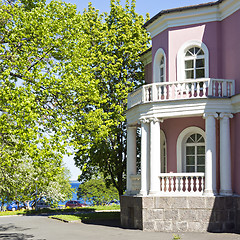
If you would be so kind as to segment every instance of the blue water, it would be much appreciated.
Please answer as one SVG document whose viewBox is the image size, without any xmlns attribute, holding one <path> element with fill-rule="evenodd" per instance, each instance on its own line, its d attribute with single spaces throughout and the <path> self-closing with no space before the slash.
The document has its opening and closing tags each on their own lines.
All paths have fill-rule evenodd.
<svg viewBox="0 0 240 240">
<path fill-rule="evenodd" d="M 67 201 L 72 200 L 77 200 L 81 203 L 92 204 L 88 201 L 84 201 L 84 199 L 77 199 L 77 191 L 80 184 L 80 182 L 79 182 L 74 181 L 70 182 L 72 190 L 73 188 L 74 190 L 74 191 L 72 195 L 72 198 L 64 202 L 59 202 L 59 205 L 65 205 Z"/>
<path fill-rule="evenodd" d="M 70 182 L 71 186 L 71 187 L 74 191 L 72 195 L 72 198 L 67 200 L 67 201 L 62 202 L 59 202 L 59 205 L 65 205 L 66 203 L 66 202 L 70 200 L 78 200 L 77 198 L 77 191 L 78 187 L 80 184 L 80 182 L 73 181 L 75 182 Z M 80 199 L 79 199 L 80 202 L 82 200 Z"/>
</svg>

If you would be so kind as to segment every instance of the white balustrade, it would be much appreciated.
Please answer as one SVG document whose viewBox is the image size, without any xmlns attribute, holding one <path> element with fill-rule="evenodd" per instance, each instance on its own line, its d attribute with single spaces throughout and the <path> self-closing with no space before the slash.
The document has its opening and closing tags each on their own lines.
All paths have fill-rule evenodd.
<svg viewBox="0 0 240 240">
<path fill-rule="evenodd" d="M 203 173 L 161 173 L 159 177 L 160 184 L 160 188 L 159 195 L 162 196 L 202 196 L 204 191 L 205 183 L 205 174 Z M 131 188 L 131 193 L 134 194 L 139 194 L 141 187 L 141 175 L 130 175 L 132 185 Z"/>
<path fill-rule="evenodd" d="M 172 196 L 173 195 L 177 196 L 188 195 L 195 195 L 200 196 L 203 194 L 204 188 L 204 173 L 163 173 L 159 175 L 160 181 L 160 195 L 168 195 Z"/>
<path fill-rule="evenodd" d="M 220 79 L 204 78 L 205 79 L 189 80 L 178 82 L 165 82 L 149 84 L 145 85 L 131 93 L 128 98 L 128 109 L 138 104 L 156 101 L 165 101 L 183 99 L 192 99 L 212 97 L 220 98 L 223 97 L 230 97 L 235 95 L 235 80 Z"/>
</svg>

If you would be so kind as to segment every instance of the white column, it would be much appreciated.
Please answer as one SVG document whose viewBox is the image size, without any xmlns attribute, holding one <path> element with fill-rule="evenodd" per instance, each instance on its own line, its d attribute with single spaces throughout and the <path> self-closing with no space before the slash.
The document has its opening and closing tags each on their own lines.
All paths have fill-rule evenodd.
<svg viewBox="0 0 240 240">
<path fill-rule="evenodd" d="M 205 128 L 206 136 L 205 157 L 205 186 L 204 195 L 211 196 L 216 194 L 216 122 L 215 118 L 219 116 L 215 113 L 205 113 L 203 117 L 205 118 Z"/>
<path fill-rule="evenodd" d="M 220 116 L 220 194 L 223 195 L 232 195 L 231 176 L 231 156 L 230 131 L 230 123 L 229 118 L 233 118 L 233 115 L 228 113 L 221 113 Z"/>
<path fill-rule="evenodd" d="M 147 119 L 142 119 L 141 122 L 141 186 L 140 195 L 144 195 L 143 196 L 147 195 L 149 183 L 148 181 L 149 177 L 149 171 L 148 167 L 149 161 L 149 147 L 148 149 L 149 143 L 149 121 L 145 120 Z"/>
<path fill-rule="evenodd" d="M 131 194 L 132 187 L 131 176 L 132 175 L 136 175 L 136 126 L 128 126 L 127 129 L 127 194 Z"/>
<path fill-rule="evenodd" d="M 160 181 L 159 176 L 161 172 L 160 167 L 161 167 L 160 160 L 161 156 L 160 149 L 160 122 L 159 120 L 155 118 L 156 119 L 151 119 L 150 124 L 150 189 L 149 194 L 151 195 L 155 195 L 159 193 L 160 193 Z"/>
</svg>

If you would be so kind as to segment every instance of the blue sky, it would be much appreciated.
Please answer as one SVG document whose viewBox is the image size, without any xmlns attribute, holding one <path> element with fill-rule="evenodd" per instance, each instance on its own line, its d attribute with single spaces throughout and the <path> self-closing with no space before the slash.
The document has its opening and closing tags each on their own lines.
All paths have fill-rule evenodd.
<svg viewBox="0 0 240 240">
<path fill-rule="evenodd" d="M 210 0 L 136 0 L 136 12 L 144 16 L 148 13 L 150 14 L 150 17 L 152 17 L 162 10 L 192 5 L 210 2 Z M 87 8 L 89 2 L 92 2 L 93 7 L 100 10 L 100 12 L 109 12 L 110 0 L 76 0 L 64 0 L 64 2 L 65 2 L 77 5 L 77 10 L 82 13 L 84 8 Z M 64 157 L 64 161 L 66 165 L 71 172 L 72 178 L 71 176 L 71 180 L 77 180 L 78 175 L 80 174 L 80 170 L 74 166 L 74 162 L 73 157 Z M 122 6 L 125 2 L 125 0 L 121 0 Z"/>
<path fill-rule="evenodd" d="M 211 2 L 211 0 L 146 0 L 136 0 L 136 12 L 144 16 L 148 13 L 150 14 L 150 17 L 152 17 L 162 10 L 168 9 L 185 6 L 193 5 L 202 3 Z M 88 4 L 88 2 L 92 2 L 92 3 L 95 8 L 100 10 L 100 12 L 109 11 L 110 0 L 80 0 L 65 0 L 65 2 L 71 3 L 76 5 L 78 10 L 78 11 L 82 12 L 84 8 L 87 8 Z M 121 0 L 122 6 L 125 2 L 125 0 Z"/>
</svg>

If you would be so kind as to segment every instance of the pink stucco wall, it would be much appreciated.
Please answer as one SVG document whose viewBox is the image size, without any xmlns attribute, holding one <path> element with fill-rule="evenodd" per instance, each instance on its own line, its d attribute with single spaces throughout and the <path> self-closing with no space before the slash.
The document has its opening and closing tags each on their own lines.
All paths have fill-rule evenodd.
<svg viewBox="0 0 240 240">
<path fill-rule="evenodd" d="M 144 70 L 145 72 L 145 80 L 146 84 L 152 83 L 152 63 L 150 63 L 146 65 Z"/>
<path fill-rule="evenodd" d="M 219 73 L 220 69 L 219 60 L 220 59 L 219 54 L 220 53 L 219 48 L 219 35 L 220 33 L 219 22 L 211 22 L 209 23 L 200 24 L 181 27 L 170 28 L 169 33 L 169 71 L 169 77 L 170 81 L 177 81 L 177 55 L 179 50 L 183 44 L 191 40 L 198 40 L 203 42 L 207 47 L 209 51 L 209 76 L 213 78 L 217 78 L 221 75 Z"/>
<path fill-rule="evenodd" d="M 152 63 L 154 62 L 154 58 L 155 54 L 159 48 L 162 48 L 164 51 L 166 55 L 166 80 L 167 82 L 169 78 L 168 77 L 169 68 L 168 59 L 169 44 L 168 43 L 169 38 L 168 35 L 168 30 L 166 30 L 155 36 L 152 40 Z M 153 82 L 153 78 L 152 81 L 150 82 Z M 152 66 L 153 68 L 153 63 Z"/>
<path fill-rule="evenodd" d="M 230 79 L 234 79 L 235 80 L 236 88 L 236 93 L 240 93 L 240 65 L 239 61 L 240 51 L 240 30 L 239 26 L 240 20 L 240 10 L 238 10 L 238 11 L 222 21 L 221 28 L 221 45 L 222 57 L 221 55 L 222 63 L 222 78 Z"/>
<path fill-rule="evenodd" d="M 161 124 L 161 128 L 164 132 L 166 137 L 167 149 L 167 171 L 170 172 L 177 172 L 177 147 L 176 149 L 177 144 L 177 140 L 179 135 L 184 129 L 188 127 L 195 126 L 200 128 L 204 130 L 205 128 L 205 120 L 201 117 L 191 117 L 187 118 L 179 118 L 171 119 L 163 120 L 165 121 Z"/>
</svg>

